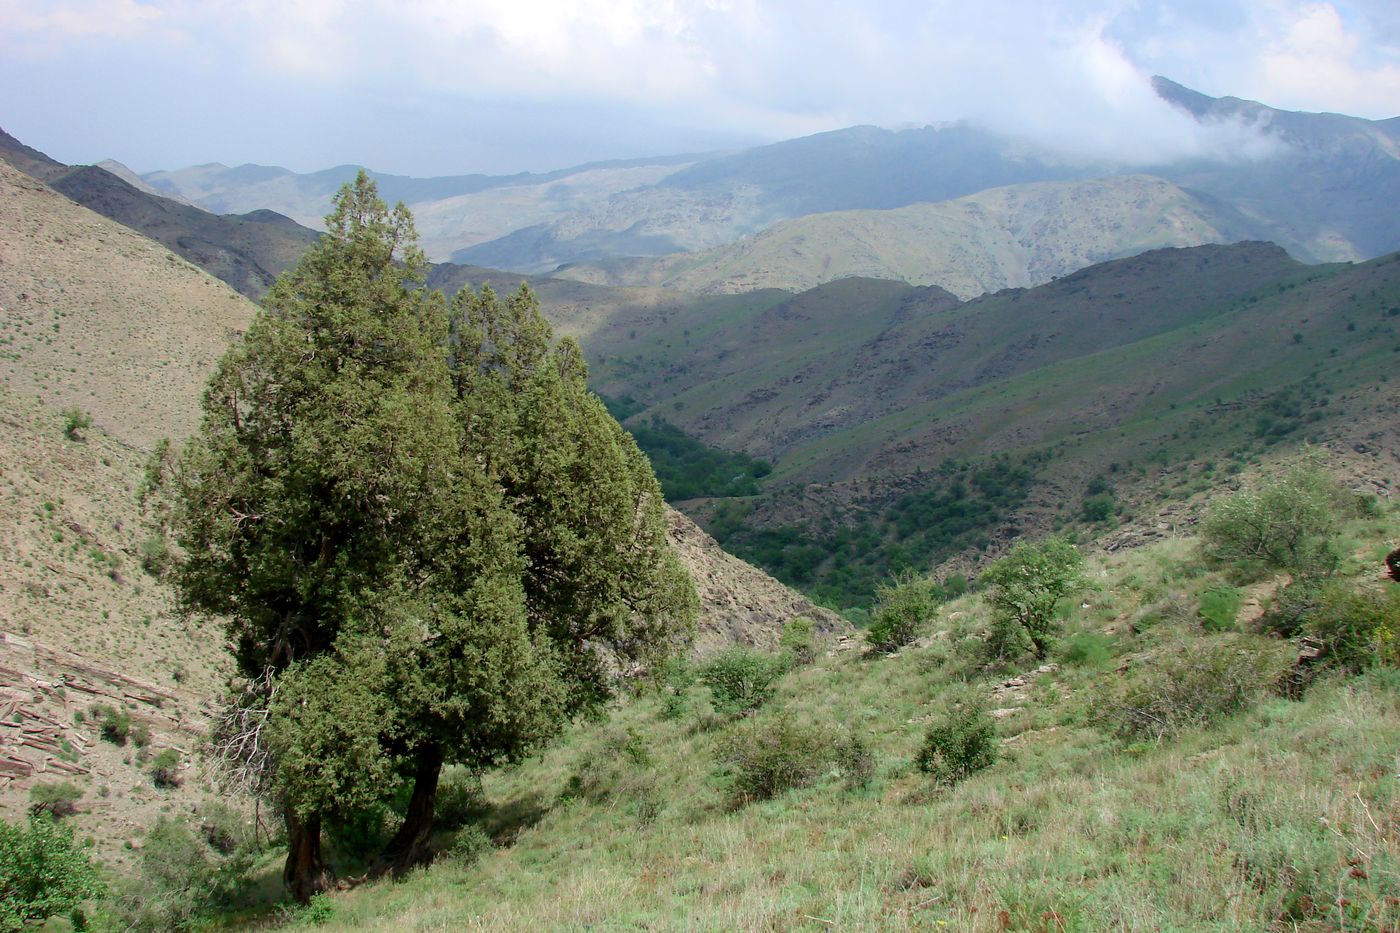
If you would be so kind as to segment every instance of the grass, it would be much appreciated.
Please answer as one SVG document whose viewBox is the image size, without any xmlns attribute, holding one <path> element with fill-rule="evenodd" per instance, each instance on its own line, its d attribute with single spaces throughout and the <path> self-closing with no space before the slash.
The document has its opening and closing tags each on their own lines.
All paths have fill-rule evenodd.
<svg viewBox="0 0 1400 933">
<path fill-rule="evenodd" d="M 326 929 L 385 930 L 507 929 L 1280 930 L 1386 930 L 1400 922 L 1400 790 L 1394 777 L 1400 738 L 1400 672 L 1381 668 L 1359 677 L 1327 676 L 1296 701 L 1266 695 L 1239 714 L 1159 742 L 1123 744 L 1094 725 L 1093 700 L 1123 664 L 1160 644 L 1213 639 L 1194 614 L 1198 596 L 1220 580 L 1197 560 L 1190 541 L 1175 540 L 1092 565 L 1100 589 L 1074 604 L 1056 669 L 1030 674 L 1020 687 L 1000 686 L 1009 672 L 982 672 L 959 644 L 987 621 L 976 595 L 945 604 L 930 638 L 891 657 L 837 651 L 783 677 L 772 700 L 747 719 L 714 715 L 703 687 L 691 687 L 687 712 L 675 717 L 648 691 L 623 701 L 604 722 L 581 725 L 537 759 L 484 778 L 487 805 L 479 823 L 495 844 L 474 863 L 443 861 L 398 883 L 370 883 L 335 897 Z M 746 806 L 736 794 L 721 753 L 736 732 L 778 725 L 858 736 L 875 757 L 870 781 L 855 788 L 832 766 L 808 785 Z M 968 684 L 1015 711 L 997 720 L 998 761 L 950 788 L 918 773 L 915 761 L 929 722 Z M 1353 535 L 1397 534 L 1394 513 L 1349 526 Z"/>
</svg>

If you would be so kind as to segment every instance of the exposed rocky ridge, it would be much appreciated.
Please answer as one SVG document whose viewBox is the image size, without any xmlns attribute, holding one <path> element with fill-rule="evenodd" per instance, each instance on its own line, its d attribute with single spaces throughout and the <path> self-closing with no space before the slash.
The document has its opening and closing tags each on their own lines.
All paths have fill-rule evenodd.
<svg viewBox="0 0 1400 933">
<path fill-rule="evenodd" d="M 917 204 L 883 211 L 863 210 L 809 215 L 779 223 L 749 238 L 702 252 L 565 267 L 556 273 L 561 277 L 609 285 L 652 285 L 699 293 L 736 292 L 768 287 L 800 291 L 837 279 L 853 276 L 899 280 L 916 285 L 938 285 L 964 299 L 1005 288 L 1034 286 L 1096 263 L 1164 246 L 1192 246 L 1250 238 L 1255 228 L 1225 206 L 1206 202 L 1162 179 L 1139 174 L 1090 180 L 1036 183 L 997 188 L 951 201 Z"/>
<path fill-rule="evenodd" d="M 826 633 L 849 630 L 851 625 L 836 613 L 818 606 L 809 599 L 777 581 L 759 569 L 725 552 L 712 537 L 679 511 L 668 507 L 666 515 L 668 535 L 691 574 L 703 607 L 697 628 L 696 651 L 706 654 L 728 644 L 739 643 L 770 649 L 776 648 L 783 624 L 798 616 L 810 618 Z"/>
</svg>

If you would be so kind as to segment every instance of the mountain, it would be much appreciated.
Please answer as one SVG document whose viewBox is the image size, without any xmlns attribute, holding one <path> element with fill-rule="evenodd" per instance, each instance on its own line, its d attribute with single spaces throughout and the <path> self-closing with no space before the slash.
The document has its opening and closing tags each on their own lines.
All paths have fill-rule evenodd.
<svg viewBox="0 0 1400 933">
<path fill-rule="evenodd" d="M 650 265 L 616 260 L 675 256 L 674 268 L 690 269 L 692 261 L 675 255 L 735 246 L 720 256 L 698 256 L 695 265 L 715 264 L 694 287 L 739 287 L 740 283 L 784 281 L 795 288 L 830 279 L 820 269 L 826 250 L 814 249 L 799 257 L 785 238 L 809 235 L 782 228 L 770 232 L 755 251 L 742 242 L 785 221 L 832 212 L 879 211 L 953 201 L 998 188 L 1149 174 L 1180 189 L 1179 206 L 1222 235 L 1192 238 L 1190 227 L 1167 238 L 1136 239 L 1135 202 L 1123 202 L 1121 218 L 1094 202 L 1098 220 L 1081 216 L 1073 199 L 1060 200 L 1046 217 L 1045 235 L 1079 231 L 1100 221 L 1106 242 L 1120 222 L 1123 236 L 1092 254 L 1098 260 L 1156 245 L 1190 245 L 1222 239 L 1258 238 L 1278 242 L 1300 259 L 1313 262 L 1369 259 L 1400 247 L 1400 220 L 1387 207 L 1400 192 L 1400 123 L 1328 114 L 1291 113 L 1235 98 L 1211 98 L 1159 77 L 1153 81 L 1159 95 L 1204 124 L 1228 124 L 1240 141 L 1236 152 L 1163 164 L 1131 165 L 1072 156 L 965 122 L 898 130 L 859 126 L 731 153 L 580 167 L 542 175 L 470 176 L 418 180 L 380 175 L 387 197 L 404 199 L 415 212 L 430 259 L 541 274 L 576 264 L 603 265 L 607 273 L 582 272 L 594 280 L 635 284 L 667 279 Z M 147 183 L 218 211 L 267 207 L 314 226 L 337 185 L 354 172 L 350 166 L 306 176 L 268 167 L 214 165 L 143 176 Z M 886 236 L 870 231 L 861 242 L 832 244 L 861 251 L 856 257 L 832 256 L 855 274 L 902 277 L 917 271 L 922 257 L 878 245 Z M 900 234 L 934 221 L 889 218 Z M 1013 197 L 1033 202 L 1044 195 L 1039 187 Z M 958 215 L 959 205 L 945 205 L 934 213 Z M 1073 256 L 1074 244 L 1048 248 Z M 815 232 L 819 246 L 833 233 Z M 878 224 L 863 214 L 858 224 Z"/>
<path fill-rule="evenodd" d="M 1339 114 L 1291 112 L 1232 97 L 1212 98 L 1157 76 L 1153 86 L 1161 97 L 1205 124 L 1231 122 L 1252 128 L 1275 146 L 1267 157 L 1230 160 L 1199 160 L 1159 167 L 1152 171 L 1188 189 L 1226 201 L 1267 231 L 1267 237 L 1306 261 L 1363 260 L 1400 248 L 1400 218 L 1388 207 L 1400 197 L 1400 118 L 1374 121 Z"/>
<path fill-rule="evenodd" d="M 259 299 L 281 273 L 294 263 L 319 234 L 267 209 L 240 215 L 215 215 L 187 204 L 156 195 L 99 166 L 66 166 L 0 132 L 0 159 L 41 181 L 75 201 L 120 224 L 143 233 L 191 263 L 205 269 L 246 296 Z M 112 166 L 119 171 L 125 168 L 118 163 Z"/>
<path fill-rule="evenodd" d="M 1252 231 L 1247 221 L 1219 202 L 1210 202 L 1153 176 L 1128 175 L 1089 180 L 1033 183 L 990 189 L 954 200 L 895 208 L 811 214 L 783 222 L 737 242 L 700 252 L 675 254 L 648 260 L 622 259 L 591 265 L 570 265 L 556 271 L 559 277 L 616 285 L 647 284 L 697 293 L 734 292 L 766 287 L 800 291 L 843 277 L 889 278 L 917 285 L 937 285 L 965 298 L 1010 287 L 1037 285 L 1095 263 L 1164 246 L 1187 246 L 1247 239 Z"/>
<path fill-rule="evenodd" d="M 506 176 L 469 175 L 421 179 L 370 171 L 382 195 L 389 204 L 402 200 L 412 208 L 424 247 L 432 260 L 445 260 L 457 250 L 505 236 L 528 225 L 547 223 L 629 189 L 654 183 L 694 159 L 688 156 L 668 156 L 654 159 L 595 163 L 547 173 L 522 173 Z M 317 230 L 341 184 L 354 179 L 361 167 L 349 165 L 303 175 L 278 167 L 247 165 L 232 168 L 215 163 L 178 170 L 147 173 L 142 180 L 158 191 L 180 197 L 214 213 L 240 213 L 271 208 Z"/>
<path fill-rule="evenodd" d="M 1155 250 L 1090 267 L 1033 289 L 1008 289 L 964 302 L 940 288 L 857 278 L 842 279 L 785 299 L 758 292 L 751 306 L 718 319 L 697 306 L 640 331 L 597 330 L 585 344 L 599 391 L 636 402 L 635 423 L 660 417 L 714 445 L 759 457 L 775 465 L 760 495 L 748 499 L 682 503 L 726 547 L 841 606 L 869 591 L 892 570 L 975 552 L 1027 529 L 1046 531 L 1082 520 L 1086 500 L 1110 495 L 1112 520 L 1143 533 L 1165 518 L 1133 508 L 1190 492 L 1220 469 L 1304 440 L 1361 455 L 1380 475 L 1400 452 L 1395 416 L 1400 392 L 1388 379 L 1400 337 L 1400 254 L 1355 265 L 1304 266 L 1270 243 Z"/>
</svg>

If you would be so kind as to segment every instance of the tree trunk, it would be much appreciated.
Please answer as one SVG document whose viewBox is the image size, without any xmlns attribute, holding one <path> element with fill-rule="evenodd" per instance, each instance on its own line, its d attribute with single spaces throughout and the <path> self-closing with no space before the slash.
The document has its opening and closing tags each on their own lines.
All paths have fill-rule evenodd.
<svg viewBox="0 0 1400 933">
<path fill-rule="evenodd" d="M 293 897 L 302 904 L 308 903 L 313 895 L 326 889 L 329 884 L 329 877 L 324 864 L 321 848 L 321 821 L 319 815 L 309 818 L 303 822 L 290 807 L 284 812 L 288 836 L 288 852 L 283 873 L 283 880 Z"/>
<path fill-rule="evenodd" d="M 418 753 L 413 792 L 403 824 L 387 845 L 376 866 L 378 872 L 390 871 L 397 876 L 426 861 L 430 855 L 427 845 L 433 829 L 437 791 L 444 758 L 443 751 L 440 746 L 433 744 L 421 748 Z"/>
</svg>

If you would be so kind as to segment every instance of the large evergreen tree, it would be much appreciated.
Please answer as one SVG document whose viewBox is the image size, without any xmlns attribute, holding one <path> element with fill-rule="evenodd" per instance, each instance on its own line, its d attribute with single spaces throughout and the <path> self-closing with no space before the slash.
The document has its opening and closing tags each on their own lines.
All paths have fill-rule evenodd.
<svg viewBox="0 0 1400 933">
<path fill-rule="evenodd" d="M 555 342 L 527 290 L 502 303 L 490 292 L 460 294 L 452 308 L 423 285 L 424 262 L 406 209 L 387 210 L 364 173 L 339 194 L 323 240 L 274 287 L 242 342 L 223 358 L 205 395 L 203 425 L 174 468 L 176 534 L 185 556 L 174 579 L 185 607 L 225 618 L 239 671 L 251 686 L 224 737 L 234 756 L 257 762 L 259 788 L 277 798 L 286 817 L 290 847 L 284 877 L 303 901 L 326 883 L 319 842 L 321 822 L 382 801 L 404 780 L 414 785 L 408 812 L 383 861 L 391 868 L 412 864 L 426 851 L 440 769 L 453 761 L 478 768 L 516 758 L 555 732 L 570 714 L 605 699 L 617 660 L 666 651 L 687 635 L 695 612 L 694 588 L 665 540 L 661 493 L 645 459 L 584 385 L 585 368 L 572 341 Z"/>
</svg>

